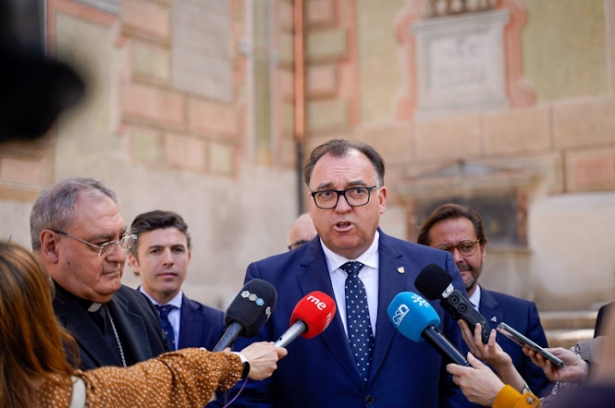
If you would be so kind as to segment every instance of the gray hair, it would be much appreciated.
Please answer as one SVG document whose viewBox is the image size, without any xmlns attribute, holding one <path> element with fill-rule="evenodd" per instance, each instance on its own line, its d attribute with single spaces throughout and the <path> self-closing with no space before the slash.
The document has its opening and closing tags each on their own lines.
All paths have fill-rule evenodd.
<svg viewBox="0 0 615 408">
<path fill-rule="evenodd" d="M 41 243 L 39 238 L 42 231 L 46 229 L 60 231 L 65 231 L 70 225 L 73 219 L 78 195 L 82 193 L 94 198 L 106 196 L 110 198 L 117 204 L 116 196 L 114 192 L 100 181 L 91 178 L 81 177 L 69 177 L 43 190 L 33 205 L 30 217 L 30 229 L 32 250 L 39 250 L 41 247 Z"/>
</svg>

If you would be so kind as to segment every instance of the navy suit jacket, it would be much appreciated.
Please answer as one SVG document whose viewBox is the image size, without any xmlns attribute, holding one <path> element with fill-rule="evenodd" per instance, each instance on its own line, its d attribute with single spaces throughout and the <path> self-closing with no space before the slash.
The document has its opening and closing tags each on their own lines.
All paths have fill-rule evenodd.
<svg viewBox="0 0 615 408">
<path fill-rule="evenodd" d="M 365 384 L 357 370 L 339 314 L 335 316 L 329 327 L 322 334 L 310 339 L 298 338 L 288 346 L 288 356 L 278 362 L 278 368 L 270 379 L 259 382 L 249 382 L 232 407 L 320 408 L 337 407 L 350 408 L 357 407 L 391 408 L 457 406 L 462 404 L 449 404 L 456 400 L 468 403 L 444 370 L 442 357 L 426 342 L 415 343 L 405 337 L 395 329 L 387 314 L 387 307 L 397 294 L 404 291 L 418 292 L 414 285 L 415 276 L 429 263 L 436 263 L 452 275 L 454 286 L 465 293 L 460 275 L 450 253 L 400 240 L 386 235 L 380 230 L 378 307 L 373 358 L 368 380 Z M 292 311 L 300 299 L 312 291 L 321 291 L 335 298 L 322 246 L 317 236 L 313 241 L 295 250 L 250 264 L 247 271 L 246 282 L 257 277 L 274 285 L 278 294 L 277 304 L 269 320 L 255 338 L 238 340 L 235 347 L 239 350 L 254 341 L 274 341 L 288 328 Z M 438 302 L 432 304 L 442 320 L 440 327 L 446 336 L 453 339 L 460 338 L 458 325 L 450 318 L 445 316 Z"/>
<path fill-rule="evenodd" d="M 211 351 L 222 336 L 225 330 L 224 317 L 224 312 L 204 305 L 198 302 L 189 299 L 183 294 L 180 322 L 179 348 L 199 347 L 203 347 Z"/>
<path fill-rule="evenodd" d="M 123 285 L 106 305 L 111 312 L 122 342 L 122 346 L 135 362 L 140 362 L 155 357 L 164 352 L 169 350 L 166 339 L 161 327 L 158 313 L 152 304 L 142 293 Z M 79 368 L 86 370 L 106 366 L 122 366 L 122 362 L 117 357 L 88 313 L 73 296 L 65 296 L 64 292 L 58 291 L 53 301 L 54 310 L 60 324 L 66 328 L 77 340 L 80 350 L 80 361 Z"/>
<path fill-rule="evenodd" d="M 535 303 L 505 294 L 487 290 L 481 286 L 481 298 L 479 308 L 480 313 L 486 318 L 492 328 L 496 328 L 500 322 L 504 322 L 541 346 L 548 347 L 548 343 Z M 496 340 L 505 352 L 510 355 L 513 363 L 532 391 L 541 397 L 549 394 L 553 384 L 546 377 L 542 369 L 532 363 L 529 357 L 524 355 L 521 347 L 498 332 Z M 467 352 L 468 348 L 464 345 L 463 351 Z"/>
</svg>

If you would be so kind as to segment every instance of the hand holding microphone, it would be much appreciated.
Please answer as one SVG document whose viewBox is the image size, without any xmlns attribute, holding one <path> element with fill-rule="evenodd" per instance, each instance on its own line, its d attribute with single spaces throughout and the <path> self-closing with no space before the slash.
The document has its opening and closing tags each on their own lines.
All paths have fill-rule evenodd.
<svg viewBox="0 0 615 408">
<path fill-rule="evenodd" d="M 458 365 L 469 366 L 462 354 L 448 341 L 436 327 L 440 323 L 440 319 L 437 313 L 429 303 L 419 295 L 412 292 L 400 292 L 392 301 L 388 307 L 387 313 L 390 319 L 393 324 L 401 334 L 415 342 L 420 342 L 425 340 L 442 355 Z"/>
<path fill-rule="evenodd" d="M 249 365 L 249 372 L 247 377 L 253 380 L 262 380 L 271 376 L 273 372 L 277 369 L 277 361 L 286 356 L 288 351 L 283 347 L 279 347 L 270 342 L 257 342 L 249 345 L 240 352 L 248 361 Z"/>
<path fill-rule="evenodd" d="M 293 311 L 290 320 L 291 327 L 283 333 L 275 343 L 276 346 L 285 347 L 300 335 L 305 338 L 311 338 L 323 332 L 328 326 L 334 317 L 336 310 L 336 306 L 335 302 L 331 297 L 324 293 L 319 291 L 313 291 L 304 297 L 298 302 Z"/>
<path fill-rule="evenodd" d="M 439 266 L 432 263 L 423 268 L 414 282 L 417 289 L 426 299 L 431 300 L 440 299 L 440 304 L 444 310 L 452 316 L 456 321 L 464 320 L 470 328 L 474 328 L 477 323 L 481 325 L 481 336 L 483 344 L 487 344 L 491 329 L 486 319 L 478 312 L 467 298 L 452 286 L 452 277 L 443 269 Z"/>
<path fill-rule="evenodd" d="M 239 335 L 249 338 L 255 336 L 270 316 L 277 302 L 277 293 L 275 288 L 266 281 L 258 279 L 253 279 L 245 284 L 240 292 L 229 306 L 226 312 L 225 320 L 227 329 L 213 350 L 214 352 L 223 350 L 232 345 Z"/>
</svg>

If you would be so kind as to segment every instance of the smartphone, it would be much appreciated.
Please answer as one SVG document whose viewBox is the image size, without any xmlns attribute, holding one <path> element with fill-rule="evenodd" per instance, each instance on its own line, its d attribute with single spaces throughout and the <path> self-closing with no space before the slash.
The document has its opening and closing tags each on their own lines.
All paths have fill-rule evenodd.
<svg viewBox="0 0 615 408">
<path fill-rule="evenodd" d="M 533 341 L 529 339 L 505 323 L 503 322 L 497 326 L 497 331 L 522 347 L 528 346 L 534 351 L 542 355 L 546 359 L 552 362 L 554 368 L 558 369 L 564 367 L 564 362 L 560 359 Z"/>
</svg>

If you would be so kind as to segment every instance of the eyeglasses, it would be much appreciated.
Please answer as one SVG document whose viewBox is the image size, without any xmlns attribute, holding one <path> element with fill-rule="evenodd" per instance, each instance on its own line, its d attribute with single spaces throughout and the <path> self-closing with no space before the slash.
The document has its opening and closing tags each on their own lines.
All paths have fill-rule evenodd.
<svg viewBox="0 0 615 408">
<path fill-rule="evenodd" d="M 354 207 L 364 206 L 369 202 L 371 191 L 380 187 L 376 185 L 371 187 L 355 187 L 344 190 L 323 190 L 311 192 L 313 198 L 316 206 L 321 209 L 331 209 L 337 206 L 340 196 L 344 196 L 349 206 Z"/>
<path fill-rule="evenodd" d="M 456 245 L 442 245 L 437 248 L 450 252 L 452 255 L 456 248 L 462 256 L 469 256 L 473 255 L 476 251 L 477 245 L 480 241 L 480 239 L 472 241 L 472 240 L 461 241 Z"/>
<path fill-rule="evenodd" d="M 99 245 L 91 243 L 61 231 L 52 230 L 53 232 L 73 239 L 83 243 L 94 248 L 98 249 L 98 256 L 106 255 L 110 253 L 115 246 L 115 245 L 119 245 L 124 250 L 129 249 L 133 243 L 137 240 L 137 236 L 132 234 L 125 234 L 117 240 L 109 241 Z"/>
<path fill-rule="evenodd" d="M 297 248 L 309 242 L 310 241 L 304 240 L 300 240 L 298 241 L 297 241 L 288 246 L 288 250 L 292 250 Z"/>
</svg>

